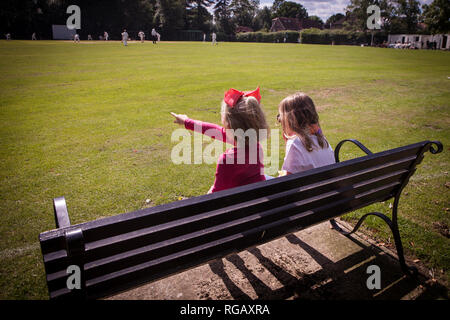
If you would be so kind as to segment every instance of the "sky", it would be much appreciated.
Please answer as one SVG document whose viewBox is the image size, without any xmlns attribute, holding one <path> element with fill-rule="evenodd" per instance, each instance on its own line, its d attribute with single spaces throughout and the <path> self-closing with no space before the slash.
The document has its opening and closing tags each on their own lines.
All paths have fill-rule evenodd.
<svg viewBox="0 0 450 320">
<path fill-rule="evenodd" d="M 345 13 L 345 7 L 349 4 L 350 0 L 288 0 L 302 4 L 307 10 L 309 15 L 315 15 L 320 17 L 324 22 L 332 15 L 338 13 Z M 272 4 L 274 0 L 260 0 L 260 7 L 268 6 L 269 8 Z M 429 4 L 434 0 L 419 0 L 419 2 L 423 4 L 425 3 Z"/>
</svg>

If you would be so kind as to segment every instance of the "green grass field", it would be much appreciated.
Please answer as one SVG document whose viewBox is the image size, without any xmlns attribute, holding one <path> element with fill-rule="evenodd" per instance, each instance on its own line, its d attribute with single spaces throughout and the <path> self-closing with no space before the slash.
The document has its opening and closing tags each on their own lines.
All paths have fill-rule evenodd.
<svg viewBox="0 0 450 320">
<path fill-rule="evenodd" d="M 323 131 L 333 147 L 342 139 L 355 138 L 376 152 L 424 140 L 441 140 L 445 151 L 438 155 L 428 154 L 405 190 L 400 203 L 400 229 L 407 254 L 420 260 L 448 280 L 450 241 L 441 231 L 450 225 L 450 174 L 450 52 L 414 51 L 360 47 L 287 44 L 224 43 L 214 46 L 209 43 L 132 43 L 126 48 L 118 42 L 84 42 L 80 43 L 49 41 L 0 41 L 0 299 L 47 299 L 47 292 L 38 236 L 40 232 L 54 228 L 52 198 L 66 196 L 71 223 L 77 223 L 169 202 L 206 193 L 214 179 L 215 165 L 176 165 L 171 162 L 171 133 L 176 129 L 169 112 L 183 113 L 193 118 L 220 123 L 219 110 L 224 91 L 231 87 L 244 90 L 261 86 L 262 102 L 272 129 L 279 128 L 276 120 L 277 106 L 283 97 L 302 90 L 311 96 L 319 110 Z M 366 220 L 366 231 L 387 244 L 390 236 L 387 226 L 374 218 Z M 389 203 L 385 202 L 346 216 L 351 221 L 370 209 L 389 213 Z M 363 154 L 350 145 L 343 149 L 346 160 Z M 284 156 L 284 143 L 279 135 L 280 147 L 280 167 Z"/>
</svg>

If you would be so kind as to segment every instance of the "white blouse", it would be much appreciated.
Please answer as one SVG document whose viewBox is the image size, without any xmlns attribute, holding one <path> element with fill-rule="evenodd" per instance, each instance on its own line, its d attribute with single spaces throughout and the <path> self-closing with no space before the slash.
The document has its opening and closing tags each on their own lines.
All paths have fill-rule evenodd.
<svg viewBox="0 0 450 320">
<path fill-rule="evenodd" d="M 288 140 L 286 144 L 286 154 L 282 168 L 282 170 L 285 170 L 291 173 L 296 173 L 327 165 L 335 163 L 334 153 L 330 145 L 322 149 L 318 143 L 317 137 L 314 135 L 309 135 L 313 142 L 312 144 L 313 150 L 309 153 L 298 136 Z"/>
</svg>

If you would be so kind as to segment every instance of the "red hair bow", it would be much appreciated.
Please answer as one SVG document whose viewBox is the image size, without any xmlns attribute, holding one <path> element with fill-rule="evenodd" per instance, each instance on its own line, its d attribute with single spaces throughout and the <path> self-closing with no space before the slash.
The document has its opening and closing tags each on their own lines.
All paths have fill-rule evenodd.
<svg viewBox="0 0 450 320">
<path fill-rule="evenodd" d="M 225 103 L 230 107 L 233 108 L 237 103 L 242 96 L 246 97 L 251 96 L 255 98 L 260 102 L 261 98 L 259 86 L 258 88 L 252 91 L 239 91 L 235 89 L 232 88 L 225 92 L 224 99 Z"/>
</svg>

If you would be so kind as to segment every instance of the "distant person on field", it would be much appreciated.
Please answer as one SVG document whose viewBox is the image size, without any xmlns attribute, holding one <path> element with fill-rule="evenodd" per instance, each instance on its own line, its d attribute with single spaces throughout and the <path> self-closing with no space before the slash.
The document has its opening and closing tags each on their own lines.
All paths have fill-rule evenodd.
<svg viewBox="0 0 450 320">
<path fill-rule="evenodd" d="M 277 119 L 281 124 L 283 132 L 283 137 L 286 142 L 286 149 L 284 161 L 282 168 L 285 174 L 292 174 L 335 163 L 334 153 L 330 145 L 322 132 L 319 122 L 319 118 L 314 104 L 311 98 L 302 92 L 298 92 L 283 99 L 279 105 L 278 109 L 279 113 Z"/>
<path fill-rule="evenodd" d="M 122 35 L 122 41 L 125 47 L 126 45 L 127 47 L 127 43 L 129 36 L 125 28 L 124 31 L 121 35 Z"/>
<path fill-rule="evenodd" d="M 92 40 L 92 36 L 89 34 L 88 36 L 88 40 Z"/>
<path fill-rule="evenodd" d="M 145 35 L 146 34 L 142 31 L 141 30 L 138 34 L 139 37 L 141 41 L 141 43 L 144 43 Z"/>
<path fill-rule="evenodd" d="M 74 36 L 74 42 L 80 42 L 80 38 L 77 32 Z"/>
<path fill-rule="evenodd" d="M 260 105 L 260 98 L 259 87 L 256 90 L 248 92 L 243 92 L 233 89 L 227 91 L 221 104 L 221 118 L 222 126 L 214 124 L 191 119 L 184 115 L 171 113 L 175 118 L 174 122 L 183 126 L 187 129 L 201 133 L 229 144 L 233 146 L 219 157 L 217 164 L 214 183 L 208 192 L 211 193 L 256 182 L 265 180 L 263 158 L 263 150 L 259 141 L 267 136 L 261 134 L 261 130 L 269 130 L 264 113 Z M 252 138 L 245 134 L 254 133 Z"/>
<path fill-rule="evenodd" d="M 4 36 L 6 36 L 6 40 L 11 40 L 11 35 L 12 34 L 8 33 Z"/>
<path fill-rule="evenodd" d="M 104 31 L 104 40 L 107 41 L 108 41 L 109 36 L 108 32 Z"/>
<path fill-rule="evenodd" d="M 206 35 L 207 34 L 203 33 L 203 42 L 207 41 L 206 40 Z"/>
<path fill-rule="evenodd" d="M 161 35 L 158 33 L 156 33 L 158 43 L 159 42 L 160 42 Z"/>
<path fill-rule="evenodd" d="M 216 37 L 217 37 L 215 32 L 213 32 L 212 35 L 212 44 L 215 45 L 216 44 L 217 46 Z"/>
<path fill-rule="evenodd" d="M 152 38 L 153 44 L 156 44 L 157 38 L 157 33 L 154 27 L 151 32 L 151 36 Z"/>
<path fill-rule="evenodd" d="M 31 40 L 37 40 L 36 35 L 35 31 L 34 33 L 33 31 L 32 38 Z"/>
</svg>

